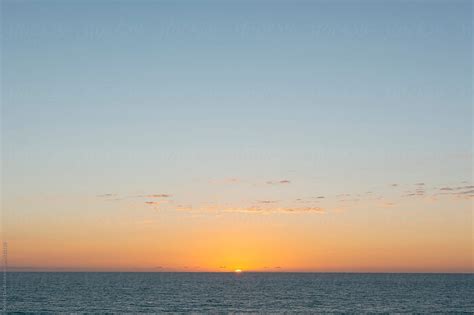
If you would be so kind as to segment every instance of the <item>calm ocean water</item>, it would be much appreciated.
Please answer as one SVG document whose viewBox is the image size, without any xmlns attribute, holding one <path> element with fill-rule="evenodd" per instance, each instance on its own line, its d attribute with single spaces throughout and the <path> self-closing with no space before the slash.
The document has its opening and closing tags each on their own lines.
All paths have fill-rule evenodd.
<svg viewBox="0 0 474 315">
<path fill-rule="evenodd" d="M 240 274 L 224 273 L 86 273 L 8 273 L 7 278 L 7 310 L 21 312 L 214 312 L 261 312 L 272 313 L 288 311 L 296 312 L 474 312 L 474 274 L 352 274 L 304 273 L 244 273 Z"/>
</svg>

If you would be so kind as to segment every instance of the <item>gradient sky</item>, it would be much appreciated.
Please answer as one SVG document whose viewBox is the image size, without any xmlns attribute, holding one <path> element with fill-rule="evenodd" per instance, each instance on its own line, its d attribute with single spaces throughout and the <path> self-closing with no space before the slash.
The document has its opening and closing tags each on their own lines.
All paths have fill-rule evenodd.
<svg viewBox="0 0 474 315">
<path fill-rule="evenodd" d="M 468 1 L 92 1 L 3 1 L 2 6 L 2 237 L 9 242 L 9 265 L 16 270 L 67 270 L 230 271 L 235 269 L 269 271 L 384 271 L 473 272 L 472 89 L 472 2 Z"/>
</svg>

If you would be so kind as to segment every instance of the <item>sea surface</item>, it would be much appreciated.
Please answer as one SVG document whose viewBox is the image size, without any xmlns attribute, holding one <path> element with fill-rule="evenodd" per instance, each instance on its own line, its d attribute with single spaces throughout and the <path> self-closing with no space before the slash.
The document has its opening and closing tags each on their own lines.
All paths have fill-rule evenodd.
<svg viewBox="0 0 474 315">
<path fill-rule="evenodd" d="M 7 311 L 20 312 L 219 312 L 262 312 L 266 313 L 299 312 L 315 313 L 320 312 L 394 312 L 399 313 L 474 312 L 474 274 L 378 274 L 320 273 L 118 273 L 64 272 L 60 273 L 26 272 L 16 273 L 7 273 L 6 300 Z"/>
</svg>

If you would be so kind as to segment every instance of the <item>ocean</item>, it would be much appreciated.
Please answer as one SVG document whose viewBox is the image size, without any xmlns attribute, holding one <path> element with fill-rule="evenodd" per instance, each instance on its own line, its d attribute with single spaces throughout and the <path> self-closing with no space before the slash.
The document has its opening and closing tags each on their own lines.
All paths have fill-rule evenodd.
<svg viewBox="0 0 474 315">
<path fill-rule="evenodd" d="M 292 312 L 315 313 L 352 312 L 428 313 L 439 312 L 474 312 L 474 274 L 373 274 L 327 273 L 159 273 L 31 272 L 9 272 L 7 276 L 6 291 L 2 287 L 2 295 L 6 300 L 6 311 L 17 312 L 178 312 L 254 312 L 273 313 Z"/>
</svg>

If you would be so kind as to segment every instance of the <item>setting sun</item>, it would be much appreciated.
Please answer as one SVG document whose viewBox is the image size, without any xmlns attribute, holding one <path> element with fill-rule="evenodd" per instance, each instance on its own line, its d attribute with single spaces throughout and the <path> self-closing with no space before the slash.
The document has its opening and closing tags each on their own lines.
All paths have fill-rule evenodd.
<svg viewBox="0 0 474 315">
<path fill-rule="evenodd" d="M 241 273 L 243 271 L 241 269 L 237 269 L 233 272 L 237 273 Z"/>
</svg>

